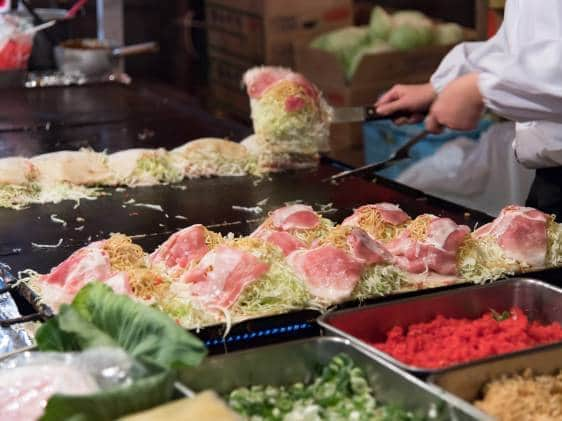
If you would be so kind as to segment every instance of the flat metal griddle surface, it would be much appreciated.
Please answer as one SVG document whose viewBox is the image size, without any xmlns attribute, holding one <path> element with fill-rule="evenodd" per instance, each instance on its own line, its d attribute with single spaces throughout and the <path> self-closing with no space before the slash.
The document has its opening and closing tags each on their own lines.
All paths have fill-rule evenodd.
<svg viewBox="0 0 562 421">
<path fill-rule="evenodd" d="M 0 209 L 0 254 L 0 259 L 12 267 L 15 272 L 29 267 L 42 273 L 59 263 L 75 250 L 93 241 L 105 238 L 115 231 L 136 237 L 135 241 L 144 247 L 146 251 L 151 251 L 172 233 L 179 229 L 199 222 L 221 233 L 250 234 L 270 211 L 290 201 L 301 200 L 316 207 L 330 203 L 337 211 L 324 215 L 338 223 L 355 208 L 363 204 L 384 201 L 399 203 L 405 211 L 413 215 L 428 212 L 450 217 L 460 223 L 471 225 L 486 220 L 485 215 L 469 211 L 459 207 L 428 198 L 413 191 L 399 191 L 391 187 L 383 180 L 375 184 L 359 178 L 351 178 L 338 185 L 320 182 L 323 178 L 337 171 L 335 166 L 326 161 L 317 170 L 280 173 L 261 180 L 254 177 L 229 177 L 187 180 L 177 185 L 133 188 L 122 192 L 107 188 L 109 194 L 93 201 L 83 200 L 75 210 L 75 202 L 68 201 L 57 204 L 34 205 L 21 211 Z M 245 211 L 232 209 L 232 206 L 252 207 L 267 198 L 263 213 L 258 215 Z M 46 244 L 55 244 L 62 238 L 62 246 L 52 249 L 34 247 L 31 243 Z M 164 211 L 143 207 L 138 204 L 160 205 Z M 66 226 L 51 221 L 51 215 L 66 221 Z M 82 217 L 84 222 L 76 221 Z"/>
<path fill-rule="evenodd" d="M 317 170 L 288 172 L 259 180 L 253 177 L 217 178 L 186 180 L 174 186 L 140 187 L 123 191 L 107 190 L 111 194 L 92 201 L 83 200 L 76 209 L 74 202 L 67 201 L 57 204 L 34 205 L 22 211 L 0 209 L 0 261 L 9 265 L 13 273 L 29 268 L 45 273 L 68 257 L 75 250 L 93 241 L 106 238 L 114 231 L 134 236 L 134 240 L 149 253 L 177 230 L 196 223 L 201 223 L 220 233 L 249 234 L 271 210 L 298 199 L 317 208 L 330 202 L 337 211 L 324 215 L 338 223 L 357 206 L 383 201 L 397 203 L 412 216 L 427 212 L 450 217 L 457 222 L 472 226 L 489 221 L 489 217 L 434 198 L 385 180 L 379 180 L 375 183 L 363 178 L 352 177 L 336 185 L 320 182 L 326 177 L 347 167 L 325 158 Z M 125 86 L 110 84 L 96 86 L 2 91 L 0 97 L 0 157 L 16 155 L 29 156 L 60 150 L 75 150 L 85 147 L 112 152 L 129 148 L 176 147 L 191 139 L 203 137 L 224 137 L 239 141 L 250 133 L 250 128 L 208 114 L 192 99 L 165 87 L 149 85 Z M 222 328 L 214 328 L 201 332 L 201 336 L 217 347 L 245 347 L 246 339 L 254 341 L 259 334 L 267 344 L 269 336 L 292 338 L 318 333 L 314 312 L 303 312 L 251 321 L 233 327 L 232 334 L 221 343 Z M 267 198 L 262 215 L 232 209 L 232 206 L 252 207 Z M 50 249 L 33 247 L 31 243 L 55 244 L 62 238 L 61 247 Z M 163 212 L 144 207 L 135 207 L 136 202 L 162 206 Z M 67 225 L 63 226 L 52 221 L 51 215 L 66 221 Z"/>
</svg>

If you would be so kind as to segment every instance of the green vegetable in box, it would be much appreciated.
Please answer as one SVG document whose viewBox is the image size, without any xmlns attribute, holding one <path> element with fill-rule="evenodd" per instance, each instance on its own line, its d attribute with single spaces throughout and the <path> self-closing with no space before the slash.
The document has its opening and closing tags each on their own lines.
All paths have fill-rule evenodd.
<svg viewBox="0 0 562 421">
<path fill-rule="evenodd" d="M 345 68 L 348 66 L 353 56 L 358 50 L 369 42 L 369 32 L 368 27 L 363 26 L 359 27 L 352 26 L 339 29 L 322 35 L 313 40 L 310 45 L 313 48 L 317 48 L 331 53 L 335 55 Z"/>
<path fill-rule="evenodd" d="M 376 39 L 387 40 L 389 36 L 392 29 L 393 23 L 391 15 L 382 8 L 377 6 L 372 11 L 370 16 L 369 29 L 369 33 L 371 37 Z"/>
<path fill-rule="evenodd" d="M 455 23 L 445 23 L 436 25 L 434 32 L 434 43 L 438 45 L 451 45 L 456 44 L 462 42 L 464 37 L 463 30 L 461 26 Z"/>
<path fill-rule="evenodd" d="M 349 64 L 346 68 L 346 76 L 348 80 L 352 79 L 360 64 L 364 57 L 368 55 L 372 55 L 385 52 L 392 51 L 395 49 L 384 41 L 380 39 L 374 39 L 364 47 L 358 50 L 353 56 Z"/>
</svg>

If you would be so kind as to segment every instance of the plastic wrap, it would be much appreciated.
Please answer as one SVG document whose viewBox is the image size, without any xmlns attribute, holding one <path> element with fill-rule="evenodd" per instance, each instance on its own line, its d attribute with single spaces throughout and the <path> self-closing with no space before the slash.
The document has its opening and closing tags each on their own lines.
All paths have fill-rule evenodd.
<svg viewBox="0 0 562 421">
<path fill-rule="evenodd" d="M 24 19 L 8 15 L 4 16 L 0 15 L 0 70 L 9 70 L 26 69 L 29 58 L 31 54 L 33 39 L 33 35 L 27 32 L 31 27 Z"/>
<path fill-rule="evenodd" d="M 135 376 L 142 370 L 126 352 L 119 348 L 95 348 L 78 353 L 22 352 L 6 359 L 0 363 L 0 419 L 36 419 L 41 416 L 49 398 L 56 393 L 67 395 L 86 395 L 102 390 L 130 384 Z"/>
</svg>

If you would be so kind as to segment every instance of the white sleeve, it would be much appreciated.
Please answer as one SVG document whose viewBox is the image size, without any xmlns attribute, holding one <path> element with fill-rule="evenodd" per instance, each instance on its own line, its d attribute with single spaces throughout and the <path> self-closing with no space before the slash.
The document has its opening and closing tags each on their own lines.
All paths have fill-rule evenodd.
<svg viewBox="0 0 562 421">
<path fill-rule="evenodd" d="M 496 60 L 490 60 L 479 69 L 479 87 L 487 106 L 500 115 L 519 122 L 538 120 L 546 120 L 556 122 L 562 122 L 562 38 L 558 39 L 534 40 L 519 48 L 517 54 L 500 57 Z"/>
<path fill-rule="evenodd" d="M 505 37 L 503 24 L 494 37 L 487 41 L 477 42 L 465 42 L 458 45 L 453 48 L 442 61 L 437 69 L 433 74 L 430 81 L 433 87 L 437 92 L 441 92 L 447 84 L 465 74 L 477 71 L 479 61 L 488 56 L 493 55 L 501 55 L 505 53 Z"/>
<path fill-rule="evenodd" d="M 458 77 L 469 72 L 479 72 L 479 87 L 485 102 L 488 107 L 500 115 L 519 122 L 542 120 L 562 122 L 562 0 L 541 0 L 541 5 L 527 0 L 511 0 L 506 3 L 504 23 L 496 35 L 490 40 L 483 43 L 458 45 L 447 57 L 432 78 L 432 83 L 438 92 L 448 83 Z"/>
</svg>

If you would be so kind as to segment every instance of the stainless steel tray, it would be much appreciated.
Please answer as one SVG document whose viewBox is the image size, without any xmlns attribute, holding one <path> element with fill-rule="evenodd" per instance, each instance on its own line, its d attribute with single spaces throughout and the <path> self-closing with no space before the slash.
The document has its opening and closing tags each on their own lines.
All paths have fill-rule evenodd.
<svg viewBox="0 0 562 421">
<path fill-rule="evenodd" d="M 429 382 L 443 390 L 453 394 L 468 402 L 481 398 L 482 388 L 487 382 L 498 376 L 505 374 L 509 375 L 518 374 L 528 368 L 532 369 L 534 374 L 554 374 L 562 370 L 562 347 L 539 350 L 530 350 L 517 355 L 504 356 L 488 362 L 473 363 L 457 368 L 449 369 L 429 377 Z"/>
<path fill-rule="evenodd" d="M 286 385 L 309 380 L 333 357 L 340 353 L 346 353 L 364 370 L 376 397 L 383 402 L 390 402 L 424 414 L 434 413 L 437 409 L 438 416 L 431 419 L 456 420 L 489 419 L 483 413 L 450 394 L 428 385 L 416 378 L 399 370 L 385 361 L 371 357 L 364 351 L 353 346 L 348 340 L 331 337 L 319 337 L 263 347 L 208 358 L 199 367 L 180 371 L 179 381 L 196 392 L 207 389 L 212 389 L 223 395 L 238 387 L 260 384 L 277 385 Z"/>
<path fill-rule="evenodd" d="M 472 363 L 459 364 L 440 369 L 432 369 L 408 365 L 373 347 L 369 343 L 384 341 L 389 330 L 396 325 L 406 327 L 414 323 L 428 322 L 440 314 L 449 317 L 475 319 L 491 309 L 501 312 L 518 305 L 530 319 L 545 323 L 557 322 L 562 323 L 562 290 L 537 280 L 525 278 L 512 278 L 490 284 L 466 287 L 457 289 L 358 308 L 327 313 L 319 318 L 318 322 L 329 334 L 344 337 L 373 356 L 382 357 L 403 369 L 420 376 L 426 376 L 449 368 Z M 560 343 L 540 346 L 531 349 L 539 349 L 562 346 Z M 505 355 L 519 354 L 526 351 L 522 350 Z M 498 356 L 476 361 L 493 360 Z"/>
</svg>

